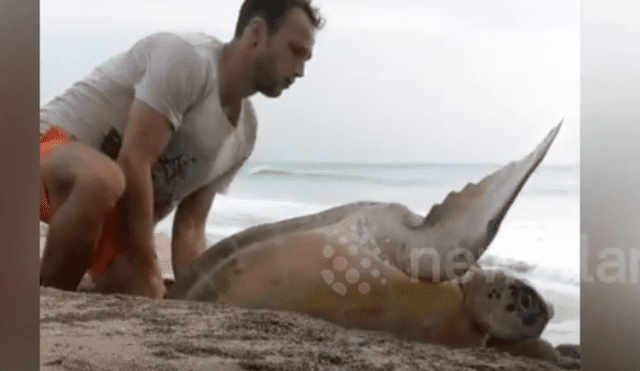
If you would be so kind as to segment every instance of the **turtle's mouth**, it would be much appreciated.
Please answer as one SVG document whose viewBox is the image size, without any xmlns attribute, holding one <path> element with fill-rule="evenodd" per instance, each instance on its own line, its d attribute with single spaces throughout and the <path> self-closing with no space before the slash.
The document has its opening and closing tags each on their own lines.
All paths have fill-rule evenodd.
<svg viewBox="0 0 640 371">
<path fill-rule="evenodd" d="M 516 310 L 523 314 L 523 323 L 527 326 L 533 326 L 542 319 L 545 323 L 551 319 L 553 312 L 549 310 L 547 305 L 537 293 L 531 287 L 515 284 L 514 284 L 509 287 L 513 301 L 507 305 L 507 311 L 512 312 Z"/>
<path fill-rule="evenodd" d="M 165 287 L 167 291 L 171 289 L 171 288 L 174 284 L 175 283 L 174 279 L 170 278 L 164 278 L 163 282 L 164 282 Z"/>
</svg>

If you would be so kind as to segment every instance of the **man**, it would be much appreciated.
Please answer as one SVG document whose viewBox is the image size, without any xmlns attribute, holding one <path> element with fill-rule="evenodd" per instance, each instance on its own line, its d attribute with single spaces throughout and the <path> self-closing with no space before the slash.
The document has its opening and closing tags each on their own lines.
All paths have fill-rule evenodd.
<svg viewBox="0 0 640 371">
<path fill-rule="evenodd" d="M 41 220 L 50 223 L 41 269 L 41 284 L 74 291 L 88 269 L 99 291 L 162 297 L 165 291 L 153 241 L 154 225 L 177 206 L 172 231 L 171 248 L 174 274 L 179 277 L 206 247 L 205 222 L 216 192 L 222 192 L 251 152 L 255 143 L 256 117 L 248 97 L 258 92 L 276 98 L 299 77 L 303 77 L 305 61 L 310 60 L 315 34 L 323 22 L 308 0 L 245 0 L 241 8 L 233 40 L 224 44 L 205 34 L 154 34 L 138 42 L 128 51 L 108 61 L 41 110 Z"/>
</svg>

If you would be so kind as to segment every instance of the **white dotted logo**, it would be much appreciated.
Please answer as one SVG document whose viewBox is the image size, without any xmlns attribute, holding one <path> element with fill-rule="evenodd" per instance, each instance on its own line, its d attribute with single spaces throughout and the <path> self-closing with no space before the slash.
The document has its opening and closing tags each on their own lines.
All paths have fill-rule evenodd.
<svg viewBox="0 0 640 371">
<path fill-rule="evenodd" d="M 329 266 L 333 269 L 324 269 L 320 273 L 324 281 L 339 295 L 346 296 L 349 289 L 357 289 L 359 293 L 364 294 L 370 293 L 371 285 L 367 280 L 372 281 L 379 280 L 383 285 L 387 282 L 385 278 L 381 277 L 381 271 L 377 269 L 368 270 L 372 265 L 372 260 L 368 257 L 357 258 L 361 248 L 357 244 L 371 243 L 375 244 L 375 240 L 369 230 L 367 221 L 358 220 L 358 225 L 352 225 L 350 229 L 352 233 L 352 244 L 345 248 L 346 253 L 352 257 L 353 266 L 349 266 L 349 259 L 336 253 L 336 249 L 331 245 L 327 245 L 322 248 L 322 253 L 324 257 L 330 259 Z M 340 236 L 337 241 L 342 245 L 346 246 L 350 239 L 346 236 Z M 377 246 L 372 252 L 377 256 L 382 252 Z M 338 280 L 337 275 L 343 275 L 346 283 Z M 330 235 L 336 236 L 339 232 L 334 229 Z M 389 261 L 385 259 L 384 264 L 389 266 Z"/>
</svg>

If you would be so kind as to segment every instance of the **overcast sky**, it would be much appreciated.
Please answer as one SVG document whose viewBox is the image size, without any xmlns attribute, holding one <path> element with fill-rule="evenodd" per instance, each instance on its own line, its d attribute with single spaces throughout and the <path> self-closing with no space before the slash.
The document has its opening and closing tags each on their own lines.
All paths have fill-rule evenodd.
<svg viewBox="0 0 640 371">
<path fill-rule="evenodd" d="M 259 129 L 256 147 L 251 159 L 357 162 L 505 163 L 527 154 L 562 117 L 565 123 L 545 162 L 577 164 L 579 160 L 579 93 L 580 73 L 579 50 L 579 1 L 471 0 L 467 1 L 425 0 L 315 0 L 326 20 L 326 26 L 317 35 L 313 58 L 307 65 L 305 78 L 299 80 L 277 100 L 257 95 L 252 98 L 258 113 Z M 41 105 L 48 101 L 110 57 L 127 49 L 140 38 L 158 31 L 203 31 L 225 41 L 231 40 L 241 0 L 173 0 L 115 1 L 41 0 Z"/>
</svg>

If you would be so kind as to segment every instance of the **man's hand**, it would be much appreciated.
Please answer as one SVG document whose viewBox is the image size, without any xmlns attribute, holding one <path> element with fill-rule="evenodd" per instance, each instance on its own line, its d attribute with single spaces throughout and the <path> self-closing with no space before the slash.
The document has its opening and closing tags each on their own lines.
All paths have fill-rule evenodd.
<svg viewBox="0 0 640 371">
<path fill-rule="evenodd" d="M 127 291 L 132 295 L 163 299 L 166 293 L 166 288 L 159 269 L 157 272 L 153 273 L 148 272 L 142 273 L 139 271 L 135 273 L 139 273 L 133 276 L 129 282 L 131 283 Z"/>
<path fill-rule="evenodd" d="M 91 286 L 89 290 L 102 293 L 123 293 L 133 295 L 145 296 L 152 298 L 163 298 L 167 292 L 159 269 L 154 273 L 137 269 L 128 258 L 125 253 L 118 256 L 113 263 L 102 276 L 96 276 L 90 277 L 90 282 L 84 282 Z"/>
</svg>

